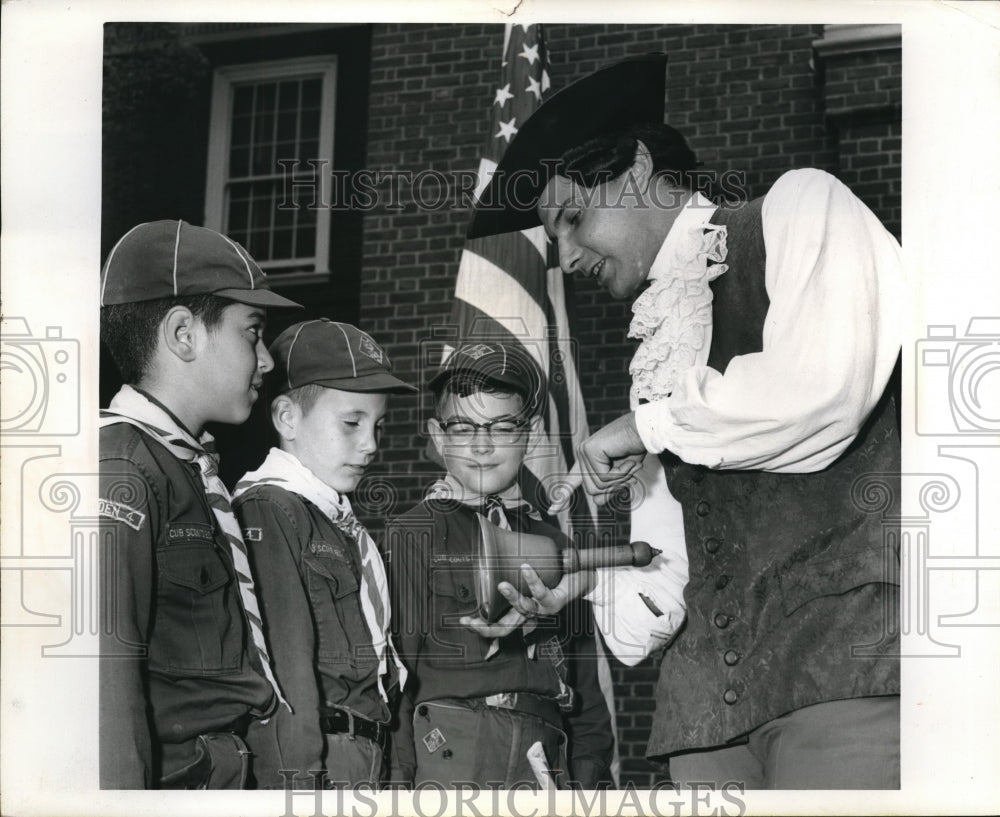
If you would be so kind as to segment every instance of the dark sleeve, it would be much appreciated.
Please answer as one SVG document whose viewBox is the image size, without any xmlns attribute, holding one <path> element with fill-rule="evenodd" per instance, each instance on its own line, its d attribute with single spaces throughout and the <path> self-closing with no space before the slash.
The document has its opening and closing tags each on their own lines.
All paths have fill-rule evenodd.
<svg viewBox="0 0 1000 817">
<path fill-rule="evenodd" d="M 578 599 L 565 609 L 566 620 L 572 630 L 566 651 L 569 665 L 569 682 L 576 693 L 573 710 L 565 720 L 569 746 L 570 778 L 583 789 L 594 789 L 603 781 L 611 781 L 609 770 L 613 755 L 615 737 L 608 705 L 598 674 L 598 649 L 590 604 Z"/>
<path fill-rule="evenodd" d="M 432 518 L 416 518 L 411 515 L 392 520 L 386 525 L 384 545 L 392 609 L 391 624 L 392 636 L 398 653 L 409 674 L 395 714 L 390 765 L 390 782 L 412 784 L 416 765 L 412 719 L 414 695 L 418 681 L 416 674 L 418 659 L 429 625 L 429 575 L 427 563 L 427 551 L 423 544 Z"/>
<path fill-rule="evenodd" d="M 101 603 L 104 624 L 100 634 L 99 748 L 100 786 L 104 789 L 148 789 L 154 786 L 153 752 L 154 732 L 146 688 L 147 648 L 154 592 L 155 532 L 162 528 L 161 514 L 151 478 L 132 463 L 121 459 L 109 459 L 100 463 Z"/>
<path fill-rule="evenodd" d="M 235 508 L 242 529 L 258 528 L 247 543 L 274 673 L 279 686 L 292 711 L 280 704 L 272 717 L 253 731 L 254 773 L 261 788 L 286 787 L 280 769 L 296 771 L 295 788 L 313 788 L 315 779 L 309 772 L 323 768 L 324 739 L 320 726 L 320 694 L 314 665 L 315 635 L 307 588 L 303 584 L 299 568 L 300 555 L 311 526 L 306 512 L 297 513 L 291 503 L 280 502 L 254 492 L 240 499 Z"/>
</svg>

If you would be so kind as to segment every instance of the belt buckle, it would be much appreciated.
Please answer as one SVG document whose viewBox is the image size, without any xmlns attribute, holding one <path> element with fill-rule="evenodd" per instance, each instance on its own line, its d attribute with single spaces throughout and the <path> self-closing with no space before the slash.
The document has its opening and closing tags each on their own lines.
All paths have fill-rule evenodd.
<svg viewBox="0 0 1000 817">
<path fill-rule="evenodd" d="M 487 706 L 508 709 L 516 709 L 518 693 L 513 693 L 505 692 L 503 693 L 496 693 L 488 696 L 484 699 Z"/>
</svg>

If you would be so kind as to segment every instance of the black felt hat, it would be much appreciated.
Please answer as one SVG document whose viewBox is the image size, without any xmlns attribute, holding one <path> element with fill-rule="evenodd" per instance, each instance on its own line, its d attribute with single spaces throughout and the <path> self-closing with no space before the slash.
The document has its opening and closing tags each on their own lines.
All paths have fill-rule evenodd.
<svg viewBox="0 0 1000 817">
<path fill-rule="evenodd" d="M 468 239 L 527 229 L 540 224 L 536 204 L 562 155 L 568 150 L 594 138 L 644 124 L 662 124 L 664 116 L 666 54 L 649 54 L 629 58 L 601 69 L 552 95 L 521 126 L 501 159 L 495 172 L 475 203 L 467 234 Z"/>
</svg>

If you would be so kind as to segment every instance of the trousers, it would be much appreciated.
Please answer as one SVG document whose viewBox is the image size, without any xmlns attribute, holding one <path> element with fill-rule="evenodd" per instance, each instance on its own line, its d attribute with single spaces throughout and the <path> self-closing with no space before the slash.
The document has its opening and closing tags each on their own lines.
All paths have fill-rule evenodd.
<svg viewBox="0 0 1000 817">
<path fill-rule="evenodd" d="M 529 750 L 538 741 L 554 782 L 558 787 L 566 767 L 566 736 L 563 731 L 540 718 L 513 710 L 484 706 L 474 707 L 463 705 L 457 698 L 446 701 L 428 701 L 417 706 L 413 716 L 416 762 L 414 785 L 424 783 L 450 789 L 466 785 L 482 788 L 541 787 L 527 755 Z"/>
<path fill-rule="evenodd" d="M 900 787 L 899 696 L 879 696 L 821 703 L 799 709 L 760 726 L 748 735 L 746 743 L 675 755 L 670 758 L 670 774 L 674 784 L 690 788 L 696 783 L 722 785 L 728 782 L 743 783 L 746 789 L 896 789 Z"/>
</svg>

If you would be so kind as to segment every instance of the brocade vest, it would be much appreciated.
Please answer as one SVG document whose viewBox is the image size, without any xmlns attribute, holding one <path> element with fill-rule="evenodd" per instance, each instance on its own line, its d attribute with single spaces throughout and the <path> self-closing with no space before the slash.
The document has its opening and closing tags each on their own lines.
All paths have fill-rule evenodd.
<svg viewBox="0 0 1000 817">
<path fill-rule="evenodd" d="M 663 657 L 657 691 L 657 706 L 647 752 L 648 757 L 721 746 L 788 712 L 819 702 L 899 693 L 898 578 L 898 533 L 900 448 L 895 396 L 890 386 L 849 448 L 832 464 L 818 473 L 797 474 L 712 469 L 684 463 L 667 451 L 662 456 L 670 490 L 682 505 L 691 577 L 685 591 L 688 614 L 686 625 Z M 728 271 L 713 281 L 713 333 L 708 365 L 723 373 L 732 357 L 759 352 L 769 300 L 765 288 L 765 257 L 761 198 L 736 209 L 718 208 L 710 222 L 727 226 Z"/>
</svg>

